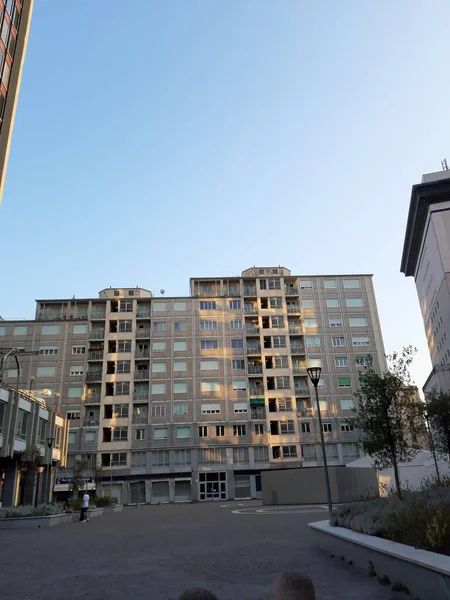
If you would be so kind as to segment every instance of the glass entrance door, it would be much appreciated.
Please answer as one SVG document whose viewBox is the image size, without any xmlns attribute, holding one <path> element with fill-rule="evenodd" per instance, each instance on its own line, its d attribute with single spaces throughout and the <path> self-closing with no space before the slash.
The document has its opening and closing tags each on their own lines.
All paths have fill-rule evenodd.
<svg viewBox="0 0 450 600">
<path fill-rule="evenodd" d="M 220 472 L 218 473 L 199 473 L 199 497 L 200 501 L 227 500 L 226 477 L 226 472 Z"/>
</svg>

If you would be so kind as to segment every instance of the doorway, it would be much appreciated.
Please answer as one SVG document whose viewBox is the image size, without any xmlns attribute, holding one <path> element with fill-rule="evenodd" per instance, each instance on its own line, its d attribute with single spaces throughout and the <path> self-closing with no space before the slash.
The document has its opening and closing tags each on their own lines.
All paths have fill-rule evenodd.
<svg viewBox="0 0 450 600">
<path fill-rule="evenodd" d="M 227 493 L 226 472 L 217 472 L 215 473 L 199 473 L 199 497 L 200 501 L 227 500 Z"/>
</svg>

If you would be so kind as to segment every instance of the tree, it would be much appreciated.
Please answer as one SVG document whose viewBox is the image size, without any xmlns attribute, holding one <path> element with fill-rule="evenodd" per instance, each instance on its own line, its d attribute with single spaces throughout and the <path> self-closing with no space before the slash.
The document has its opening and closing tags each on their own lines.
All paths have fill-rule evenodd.
<svg viewBox="0 0 450 600">
<path fill-rule="evenodd" d="M 415 396 L 415 389 L 411 384 L 409 369 L 415 353 L 414 349 L 410 346 L 405 348 L 401 352 L 386 356 L 388 363 L 388 371 L 380 373 L 373 368 L 372 361 L 367 361 L 367 365 L 360 374 L 360 389 L 357 393 L 358 403 L 357 407 L 354 411 L 354 424 L 362 433 L 362 444 L 364 449 L 374 460 L 375 467 L 381 469 L 392 467 L 394 471 L 395 484 L 397 493 L 401 499 L 401 489 L 398 468 L 398 463 L 411 460 L 416 451 L 411 445 L 413 439 L 423 431 L 423 420 L 421 416 L 421 407 Z"/>
<path fill-rule="evenodd" d="M 425 409 L 428 420 L 432 440 L 435 451 L 447 458 L 450 454 L 450 392 L 444 392 L 433 392 L 427 395 Z"/>
<path fill-rule="evenodd" d="M 71 481 L 69 487 L 70 495 L 73 497 L 78 498 L 79 491 L 84 488 L 86 481 L 87 474 L 88 470 L 88 465 L 87 461 L 83 460 L 76 460 L 73 467 L 71 471 Z"/>
</svg>

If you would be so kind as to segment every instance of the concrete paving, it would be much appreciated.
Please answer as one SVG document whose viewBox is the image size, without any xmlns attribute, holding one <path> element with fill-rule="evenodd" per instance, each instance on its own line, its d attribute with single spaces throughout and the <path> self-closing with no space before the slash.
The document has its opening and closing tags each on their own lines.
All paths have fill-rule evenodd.
<svg viewBox="0 0 450 600">
<path fill-rule="evenodd" d="M 402 596 L 381 585 L 366 574 L 314 547 L 306 523 L 326 518 L 326 513 L 317 508 L 286 509 L 265 513 L 256 512 L 261 507 L 253 502 L 240 505 L 233 503 L 182 504 L 131 508 L 82 524 L 76 522 L 47 529 L 2 531 L 0 537 L 0 595 L 2 599 L 65 600 L 175 600 L 185 588 L 196 585 L 209 588 L 222 600 L 267 600 L 273 598 L 273 584 L 279 573 L 288 568 L 298 568 L 310 574 L 316 586 L 318 600 L 401 600 Z M 236 514 L 232 511 L 244 509 L 244 514 Z"/>
</svg>

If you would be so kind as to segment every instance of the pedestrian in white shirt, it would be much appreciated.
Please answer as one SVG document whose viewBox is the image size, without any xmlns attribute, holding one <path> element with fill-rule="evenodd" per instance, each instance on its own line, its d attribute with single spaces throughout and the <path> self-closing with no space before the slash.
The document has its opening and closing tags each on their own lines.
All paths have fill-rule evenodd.
<svg viewBox="0 0 450 600">
<path fill-rule="evenodd" d="M 88 522 L 89 520 L 87 517 L 87 513 L 89 505 L 90 496 L 86 491 L 82 499 L 81 509 L 80 514 L 80 522 Z"/>
</svg>

